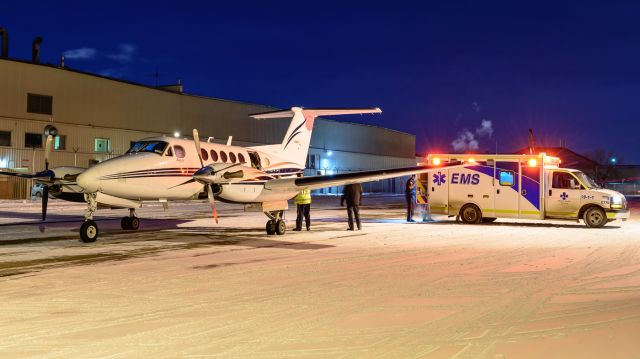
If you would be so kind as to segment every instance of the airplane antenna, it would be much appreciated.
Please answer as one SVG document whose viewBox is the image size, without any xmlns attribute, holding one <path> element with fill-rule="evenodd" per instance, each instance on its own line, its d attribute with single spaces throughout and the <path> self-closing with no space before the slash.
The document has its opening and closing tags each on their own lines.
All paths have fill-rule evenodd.
<svg viewBox="0 0 640 359">
<path fill-rule="evenodd" d="M 227 146 L 231 146 L 232 141 L 233 137 L 234 136 L 229 136 L 227 142 Z"/>
</svg>

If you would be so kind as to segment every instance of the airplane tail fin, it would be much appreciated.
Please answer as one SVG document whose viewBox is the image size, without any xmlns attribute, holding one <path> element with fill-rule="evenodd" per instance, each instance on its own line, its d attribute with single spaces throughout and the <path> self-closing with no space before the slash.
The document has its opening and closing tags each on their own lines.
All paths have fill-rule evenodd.
<svg viewBox="0 0 640 359">
<path fill-rule="evenodd" d="M 269 112 L 250 115 L 256 119 L 267 119 L 292 117 L 292 121 L 284 138 L 279 151 L 281 156 L 303 167 L 305 166 L 307 154 L 310 144 L 313 127 L 315 118 L 319 116 L 326 116 L 356 114 L 377 113 L 383 112 L 378 108 L 355 108 L 351 109 L 345 108 L 328 108 L 326 109 L 293 107 L 289 110 Z"/>
</svg>

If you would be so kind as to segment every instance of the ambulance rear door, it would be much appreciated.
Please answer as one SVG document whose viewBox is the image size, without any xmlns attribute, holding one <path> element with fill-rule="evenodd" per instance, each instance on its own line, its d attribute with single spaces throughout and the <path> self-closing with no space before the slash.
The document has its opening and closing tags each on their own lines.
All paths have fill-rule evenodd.
<svg viewBox="0 0 640 359">
<path fill-rule="evenodd" d="M 428 180 L 425 184 L 429 194 L 428 198 L 430 206 L 431 213 L 440 214 L 448 214 L 449 206 L 448 199 L 449 193 L 448 195 L 449 170 L 442 168 L 444 169 L 433 171 L 428 173 Z"/>
</svg>

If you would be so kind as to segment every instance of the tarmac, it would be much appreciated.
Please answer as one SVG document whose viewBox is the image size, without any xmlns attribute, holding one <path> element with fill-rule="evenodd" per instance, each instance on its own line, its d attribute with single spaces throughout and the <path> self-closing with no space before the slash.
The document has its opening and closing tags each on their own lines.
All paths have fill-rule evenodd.
<svg viewBox="0 0 640 359">
<path fill-rule="evenodd" d="M 208 358 L 212 357 L 253 358 L 389 358 L 632 358 L 640 353 L 640 227 L 638 203 L 633 204 L 631 221 L 613 222 L 600 229 L 589 229 L 579 222 L 500 220 L 490 224 L 466 225 L 441 215 L 429 223 L 405 223 L 402 197 L 364 197 L 362 231 L 346 231 L 346 211 L 336 198 L 315 198 L 312 207 L 312 231 L 291 232 L 296 208 L 288 210 L 289 231 L 283 236 L 267 236 L 264 230 L 266 218 L 262 213 L 244 213 L 241 206 L 219 203 L 220 224 L 214 224 L 207 203 L 176 203 L 165 212 L 159 204 L 146 205 L 137 212 L 142 220 L 139 232 L 120 230 L 120 218 L 128 211 L 102 210 L 96 216 L 101 233 L 97 243 L 84 244 L 77 238 L 84 205 L 51 200 L 47 222 L 41 223 L 39 202 L 0 201 L 0 358 Z"/>
</svg>

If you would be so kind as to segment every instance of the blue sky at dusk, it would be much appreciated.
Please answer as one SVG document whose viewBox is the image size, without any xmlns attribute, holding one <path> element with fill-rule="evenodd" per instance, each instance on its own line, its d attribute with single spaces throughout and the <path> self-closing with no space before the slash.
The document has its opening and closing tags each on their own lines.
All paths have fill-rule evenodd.
<svg viewBox="0 0 640 359">
<path fill-rule="evenodd" d="M 527 146 L 527 130 L 533 127 L 537 144 L 557 146 L 561 140 L 581 154 L 599 148 L 612 152 L 628 163 L 640 163 L 640 20 L 640 3 L 629 1 L 552 1 L 481 1 L 473 2 L 451 1 L 432 2 L 370 1 L 262 2 L 172 1 L 168 2 L 4 1 L 0 15 L 0 25 L 10 32 L 10 57 L 30 59 L 32 38 L 43 35 L 42 61 L 57 64 L 65 51 L 67 67 L 151 85 L 157 83 L 154 74 L 157 68 L 161 85 L 181 79 L 187 93 L 277 106 L 334 107 L 380 106 L 384 114 L 349 119 L 416 134 L 417 152 L 486 151 L 510 151 Z"/>
</svg>

